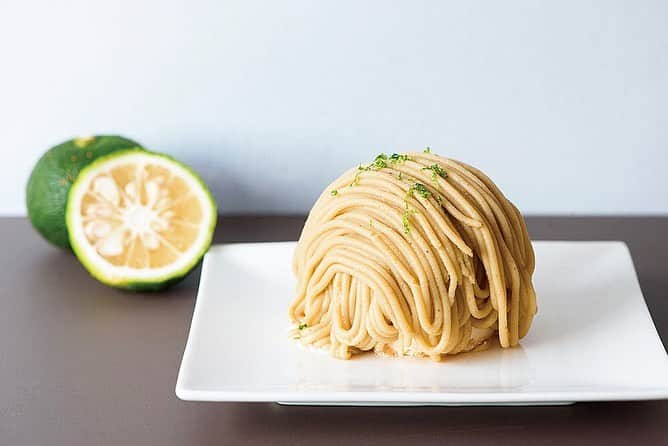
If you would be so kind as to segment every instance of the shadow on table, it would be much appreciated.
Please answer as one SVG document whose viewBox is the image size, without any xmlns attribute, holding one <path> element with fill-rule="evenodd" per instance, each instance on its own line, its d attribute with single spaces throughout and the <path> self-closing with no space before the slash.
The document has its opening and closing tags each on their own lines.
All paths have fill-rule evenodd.
<svg viewBox="0 0 668 446">
<path fill-rule="evenodd" d="M 112 288 L 99 282 L 90 275 L 71 252 L 55 249 L 49 249 L 31 259 L 30 264 L 24 267 L 30 271 L 31 275 L 40 280 L 26 281 L 25 286 L 26 290 L 30 295 L 37 296 L 42 295 L 48 299 L 60 299 L 53 304 L 62 305 L 63 299 L 71 301 L 71 305 L 81 305 L 87 303 L 100 305 L 108 300 L 116 304 L 120 304 L 127 299 L 153 299 L 192 298 L 198 283 L 201 266 L 199 265 L 182 281 L 165 290 L 157 292 L 137 292 Z M 92 297 L 96 298 L 91 302 Z"/>
<path fill-rule="evenodd" d="M 494 444 L 506 441 L 517 445 L 520 437 L 529 444 L 542 440 L 552 440 L 577 437 L 582 444 L 609 438 L 607 444 L 616 444 L 615 438 L 627 438 L 631 435 L 640 435 L 644 441 L 654 440 L 659 443 L 666 438 L 649 439 L 643 427 L 659 422 L 657 418 L 662 412 L 657 406 L 666 403 L 661 401 L 618 403 L 580 403 L 569 406 L 521 407 L 355 407 L 285 406 L 274 404 L 226 404 L 225 410 L 216 410 L 216 404 L 207 404 L 203 412 L 198 412 L 197 429 L 193 441 L 211 439 L 219 435 L 221 440 L 230 434 L 238 438 L 250 438 L 267 435 L 294 439 L 294 444 L 339 444 L 342 440 L 356 445 L 362 437 L 372 439 L 374 444 L 383 444 L 395 441 L 420 441 L 424 444 L 446 439 L 465 443 L 494 439 Z M 610 419 L 625 420 L 614 425 L 609 425 Z"/>
</svg>

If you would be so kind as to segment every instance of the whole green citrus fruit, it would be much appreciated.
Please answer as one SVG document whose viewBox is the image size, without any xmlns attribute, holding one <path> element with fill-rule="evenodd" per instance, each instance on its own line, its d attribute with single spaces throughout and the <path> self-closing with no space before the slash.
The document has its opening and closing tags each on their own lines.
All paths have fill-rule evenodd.
<svg viewBox="0 0 668 446">
<path fill-rule="evenodd" d="M 70 248 L 65 216 L 68 195 L 71 185 L 77 177 L 81 169 L 100 157 L 119 150 L 142 147 L 136 142 L 120 136 L 112 135 L 95 136 L 75 138 L 58 145 L 47 151 L 38 161 L 32 171 L 27 184 L 26 195 L 26 200 L 28 215 L 33 226 L 46 240 L 59 247 Z"/>
</svg>

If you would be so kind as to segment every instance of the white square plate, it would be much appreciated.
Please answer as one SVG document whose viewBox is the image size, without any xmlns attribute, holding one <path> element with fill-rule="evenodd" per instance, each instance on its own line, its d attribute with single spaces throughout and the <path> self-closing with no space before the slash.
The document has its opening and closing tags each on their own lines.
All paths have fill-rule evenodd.
<svg viewBox="0 0 668 446">
<path fill-rule="evenodd" d="M 620 242 L 534 242 L 537 263 L 534 281 L 537 292 L 539 311 L 529 333 L 515 349 L 493 348 L 486 351 L 450 357 L 439 363 L 424 359 L 393 359 L 367 354 L 346 361 L 334 359 L 323 353 L 303 349 L 288 338 L 287 306 L 293 295 L 295 282 L 290 268 L 295 242 L 221 245 L 213 247 L 204 259 L 201 281 L 191 327 L 176 386 L 176 395 L 183 400 L 218 401 L 259 401 L 301 404 L 402 405 L 428 405 L 555 404 L 579 401 L 668 398 L 668 358 L 647 310 L 626 245 Z"/>
</svg>

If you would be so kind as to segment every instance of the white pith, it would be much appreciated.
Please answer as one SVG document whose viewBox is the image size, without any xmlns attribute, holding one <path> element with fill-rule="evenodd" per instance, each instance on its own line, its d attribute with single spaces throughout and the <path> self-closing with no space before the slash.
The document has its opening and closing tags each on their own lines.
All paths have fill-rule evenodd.
<svg viewBox="0 0 668 446">
<path fill-rule="evenodd" d="M 108 283 L 120 283 L 138 281 L 156 281 L 174 277 L 192 267 L 210 242 L 215 216 L 214 207 L 208 194 L 199 181 L 190 171 L 171 160 L 158 155 L 133 152 L 105 160 L 101 163 L 94 163 L 81 173 L 70 193 L 67 218 L 71 241 L 79 257 L 95 275 L 101 276 Z M 147 251 L 155 250 L 163 243 L 167 243 L 160 235 L 160 231 L 168 227 L 175 214 L 169 210 L 170 204 L 185 197 L 173 199 L 164 185 L 165 178 L 159 177 L 140 179 L 137 186 L 129 182 L 122 190 L 109 174 L 116 166 L 132 164 L 137 166 L 137 172 L 143 172 L 144 166 L 151 165 L 167 169 L 171 175 L 185 181 L 188 190 L 187 199 L 199 201 L 202 212 L 202 219 L 196 226 L 198 231 L 195 239 L 184 251 L 172 246 L 167 246 L 178 255 L 173 262 L 159 267 L 136 268 L 125 265 L 114 265 L 104 257 L 119 254 L 128 249 L 132 249 L 132 245 L 139 239 Z M 100 198 L 96 204 L 82 209 L 82 202 L 85 195 L 92 193 Z M 143 188 L 147 200 L 142 204 L 136 187 Z M 119 224 L 112 230 L 109 219 Z"/>
</svg>

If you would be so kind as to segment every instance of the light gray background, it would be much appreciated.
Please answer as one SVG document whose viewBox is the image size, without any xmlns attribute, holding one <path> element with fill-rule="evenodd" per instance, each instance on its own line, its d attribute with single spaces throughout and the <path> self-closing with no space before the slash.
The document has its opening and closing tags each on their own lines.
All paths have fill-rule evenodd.
<svg viewBox="0 0 668 446">
<path fill-rule="evenodd" d="M 122 133 L 191 164 L 211 186 L 223 212 L 299 212 L 307 210 L 321 189 L 345 168 L 371 158 L 380 151 L 405 151 L 430 145 L 438 153 L 463 160 L 484 169 L 525 213 L 668 213 L 668 2 L 662 1 L 335 1 L 64 1 L 28 0 L 0 2 L 0 214 L 24 214 L 24 185 L 33 164 L 45 148 L 77 134 Z"/>
</svg>

